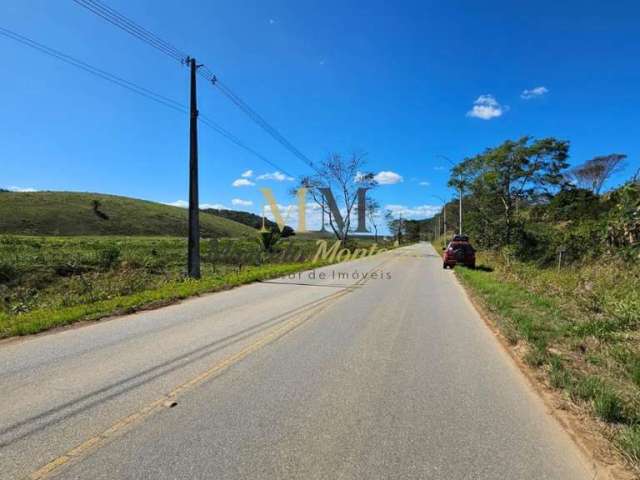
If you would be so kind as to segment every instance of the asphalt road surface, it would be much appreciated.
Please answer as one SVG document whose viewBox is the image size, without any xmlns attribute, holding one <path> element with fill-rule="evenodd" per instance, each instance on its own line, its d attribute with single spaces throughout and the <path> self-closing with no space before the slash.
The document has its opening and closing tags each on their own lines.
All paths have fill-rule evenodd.
<svg viewBox="0 0 640 480">
<path fill-rule="evenodd" d="M 589 463 L 549 413 L 467 300 L 451 271 L 445 271 L 433 247 L 422 244 L 294 276 L 209 295 L 167 307 L 55 333 L 0 344 L 0 478 L 129 479 L 520 479 L 594 479 Z"/>
</svg>

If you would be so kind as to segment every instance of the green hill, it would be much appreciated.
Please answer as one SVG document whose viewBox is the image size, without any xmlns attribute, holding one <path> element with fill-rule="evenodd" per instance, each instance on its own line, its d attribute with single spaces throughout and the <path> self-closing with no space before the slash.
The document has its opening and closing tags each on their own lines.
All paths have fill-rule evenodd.
<svg viewBox="0 0 640 480">
<path fill-rule="evenodd" d="M 261 229 L 263 220 L 262 216 L 250 212 L 222 209 L 206 209 L 202 211 L 224 218 L 249 226 L 255 229 Z M 265 218 L 265 227 L 270 229 L 275 228 L 277 223 Z"/>
<path fill-rule="evenodd" d="M 61 192 L 0 192 L 0 234 L 41 235 L 55 235 L 68 236 L 83 235 L 186 236 L 188 213 L 186 209 L 148 201 L 119 196 L 91 193 Z M 255 235 L 255 230 L 245 225 L 205 212 L 200 213 L 201 237 L 235 237 Z"/>
</svg>

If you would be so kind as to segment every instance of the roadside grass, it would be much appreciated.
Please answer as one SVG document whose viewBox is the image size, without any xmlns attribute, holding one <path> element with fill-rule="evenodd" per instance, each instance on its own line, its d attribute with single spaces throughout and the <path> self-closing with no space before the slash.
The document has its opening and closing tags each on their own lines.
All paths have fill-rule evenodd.
<svg viewBox="0 0 640 480">
<path fill-rule="evenodd" d="M 213 292 L 256 281 L 282 276 L 290 273 L 318 267 L 310 262 L 248 267 L 239 272 L 232 272 L 215 276 L 206 276 L 199 280 L 186 279 L 177 279 L 166 282 L 160 286 L 128 295 L 121 295 L 111 298 L 72 306 L 56 308 L 41 308 L 17 315 L 0 314 L 0 338 L 37 333 L 55 327 L 63 326 L 82 320 L 86 321 L 99 319 L 106 316 L 131 313 L 141 309 L 170 303 L 199 294 Z"/>
<path fill-rule="evenodd" d="M 276 277 L 325 265 L 328 261 L 312 262 L 317 247 L 315 240 L 290 238 L 281 240 L 271 251 L 265 251 L 255 239 L 238 238 L 203 240 L 201 244 L 202 278 L 198 280 L 188 279 L 184 273 L 186 258 L 186 239 L 163 237 L 50 237 L 0 236 L 0 338 L 31 334 L 80 321 L 94 320 L 107 316 L 126 313 L 169 303 L 195 295 L 221 290 L 252 282 Z M 354 240 L 348 248 L 368 248 L 372 242 Z"/>
<path fill-rule="evenodd" d="M 627 429 L 621 433 L 618 439 L 618 442 L 620 446 L 634 462 L 640 463 L 640 424 Z"/>
<path fill-rule="evenodd" d="M 499 329 L 510 343 L 525 345 L 524 362 L 543 371 L 552 387 L 565 392 L 568 399 L 581 406 L 606 425 L 608 435 L 638 469 L 640 461 L 640 267 L 633 265 L 610 262 L 569 267 L 560 271 L 509 261 L 498 255 L 480 252 L 478 256 L 479 264 L 489 267 L 476 269 L 456 268 L 456 273 L 464 285 L 472 291 L 490 313 Z"/>
</svg>

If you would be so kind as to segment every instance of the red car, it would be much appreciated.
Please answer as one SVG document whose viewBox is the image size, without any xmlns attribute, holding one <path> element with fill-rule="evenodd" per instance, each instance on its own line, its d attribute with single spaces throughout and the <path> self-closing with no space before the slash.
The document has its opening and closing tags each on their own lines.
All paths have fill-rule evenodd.
<svg viewBox="0 0 640 480">
<path fill-rule="evenodd" d="M 470 268 L 475 268 L 476 263 L 475 250 L 471 245 L 467 236 L 458 236 L 457 234 L 445 249 L 443 260 L 443 268 L 446 269 L 447 267 L 452 268 L 457 264 L 461 264 Z"/>
</svg>

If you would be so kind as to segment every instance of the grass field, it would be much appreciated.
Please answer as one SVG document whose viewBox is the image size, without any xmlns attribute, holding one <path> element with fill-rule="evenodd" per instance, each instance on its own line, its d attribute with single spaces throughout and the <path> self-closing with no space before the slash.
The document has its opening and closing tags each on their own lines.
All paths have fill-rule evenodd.
<svg viewBox="0 0 640 480">
<path fill-rule="evenodd" d="M 90 320 L 113 314 L 131 312 L 141 308 L 172 301 L 201 293 L 219 290 L 261 279 L 270 278 L 318 266 L 311 263 L 317 249 L 315 238 L 297 239 L 293 237 L 280 240 L 270 253 L 265 251 L 256 239 L 203 239 L 201 244 L 202 280 L 185 279 L 186 239 L 163 237 L 124 237 L 118 236 L 52 237 L 0 236 L 0 338 L 35 333 L 51 328 L 83 320 Z M 371 241 L 360 240 L 352 242 L 351 248 L 370 246 Z"/>
<path fill-rule="evenodd" d="M 118 196 L 92 193 L 60 192 L 0 192 L 0 233 L 22 235 L 57 235 L 61 236 L 84 235 L 113 235 L 142 236 L 160 235 L 173 236 L 187 236 L 187 210 L 158 203 Z M 256 232 L 254 228 L 202 211 L 200 215 L 201 234 L 204 238 L 255 236 Z"/>
<path fill-rule="evenodd" d="M 629 265 L 616 260 L 558 269 L 542 269 L 530 264 L 515 262 L 495 254 L 480 253 L 478 257 L 479 269 L 456 268 L 456 273 L 466 287 L 470 289 L 492 315 L 496 324 L 508 341 L 525 348 L 524 360 L 532 367 L 543 370 L 551 386 L 562 391 L 567 398 L 591 413 L 602 422 L 604 432 L 637 467 L 640 462 L 640 270 L 637 265 Z"/>
</svg>

